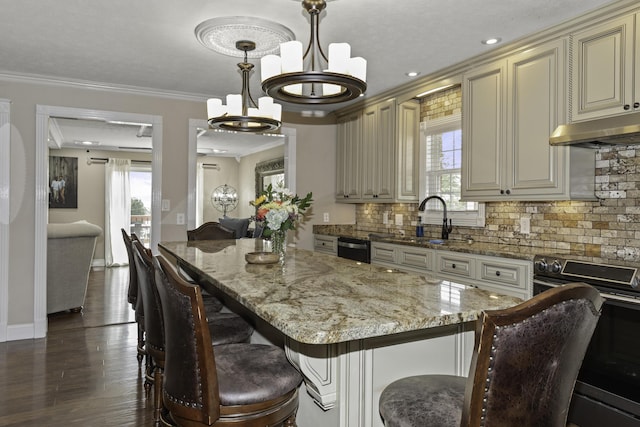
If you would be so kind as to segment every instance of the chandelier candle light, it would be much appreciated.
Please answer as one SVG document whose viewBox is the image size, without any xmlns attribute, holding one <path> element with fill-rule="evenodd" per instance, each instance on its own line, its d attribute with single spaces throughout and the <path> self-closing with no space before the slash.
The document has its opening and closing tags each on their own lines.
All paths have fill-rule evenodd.
<svg viewBox="0 0 640 427">
<path fill-rule="evenodd" d="M 259 97 L 257 106 L 251 95 L 249 89 L 249 78 L 254 65 L 247 62 L 247 52 L 255 49 L 255 42 L 242 40 L 236 43 L 236 48 L 244 52 L 244 62 L 237 64 L 242 74 L 242 94 L 231 94 L 226 96 L 226 105 L 223 104 L 221 99 L 213 98 L 207 101 L 208 124 L 213 128 L 234 131 L 259 133 L 277 130 L 281 125 L 282 106 L 273 102 L 273 97 Z"/>
<path fill-rule="evenodd" d="M 366 92 L 366 59 L 359 57 L 351 58 L 351 46 L 346 43 L 333 43 L 329 45 L 328 60 L 319 43 L 319 15 L 326 6 L 326 0 L 302 0 L 302 6 L 310 14 L 311 29 L 310 40 L 304 55 L 302 43 L 298 41 L 290 41 L 280 44 L 280 55 L 266 55 L 261 58 L 261 68 L 262 88 L 270 96 L 281 101 L 303 104 L 328 104 L 345 102 L 356 98 Z"/>
</svg>

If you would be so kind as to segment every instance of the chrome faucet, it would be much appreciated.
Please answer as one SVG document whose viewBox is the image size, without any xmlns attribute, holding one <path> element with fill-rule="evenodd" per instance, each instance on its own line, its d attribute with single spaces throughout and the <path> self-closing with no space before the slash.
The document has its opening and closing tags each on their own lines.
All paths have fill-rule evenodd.
<svg viewBox="0 0 640 427">
<path fill-rule="evenodd" d="M 425 210 L 426 203 L 431 199 L 435 199 L 439 200 L 442 204 L 443 208 L 443 221 L 441 237 L 443 240 L 447 240 L 450 232 L 452 231 L 452 221 L 449 219 L 447 222 L 447 208 L 445 200 L 441 196 L 433 195 L 435 196 L 430 196 L 424 199 L 420 204 L 418 210 L 422 212 Z"/>
</svg>

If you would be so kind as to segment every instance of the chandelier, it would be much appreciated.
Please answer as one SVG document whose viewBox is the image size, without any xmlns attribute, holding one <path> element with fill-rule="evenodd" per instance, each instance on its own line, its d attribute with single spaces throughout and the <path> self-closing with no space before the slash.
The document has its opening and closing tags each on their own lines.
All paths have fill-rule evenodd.
<svg viewBox="0 0 640 427">
<path fill-rule="evenodd" d="M 251 96 L 249 86 L 250 74 L 255 65 L 247 62 L 247 52 L 255 49 L 255 43 L 247 40 L 236 41 L 236 48 L 244 52 L 244 61 L 237 64 L 242 74 L 242 94 L 231 94 L 226 96 L 226 105 L 223 104 L 221 99 L 213 98 L 207 100 L 207 112 L 208 122 L 211 128 L 230 131 L 247 132 L 254 132 L 259 133 L 277 130 L 281 125 L 282 106 L 273 102 L 273 97 L 259 97 L 257 105 Z"/>
<path fill-rule="evenodd" d="M 328 60 L 319 43 L 319 15 L 326 6 L 326 0 L 303 0 L 302 4 L 310 16 L 311 27 L 309 44 L 303 56 L 303 44 L 298 41 L 291 41 L 280 44 L 280 55 L 265 55 L 261 60 L 261 68 L 262 88 L 267 94 L 277 100 L 300 104 L 330 104 L 348 101 L 356 98 L 366 91 L 366 59 L 359 57 L 351 58 L 351 49 L 348 43 L 333 43 L 329 45 Z"/>
</svg>

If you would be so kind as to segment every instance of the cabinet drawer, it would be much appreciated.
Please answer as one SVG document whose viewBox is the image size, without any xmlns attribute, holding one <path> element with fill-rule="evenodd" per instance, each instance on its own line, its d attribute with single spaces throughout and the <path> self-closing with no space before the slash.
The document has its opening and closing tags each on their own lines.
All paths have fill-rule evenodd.
<svg viewBox="0 0 640 427">
<path fill-rule="evenodd" d="M 371 259 L 372 263 L 376 262 L 387 263 L 396 263 L 396 249 L 394 245 L 392 245 L 381 243 L 372 243 L 371 248 Z"/>
<path fill-rule="evenodd" d="M 448 254 L 438 254 L 437 261 L 437 266 L 438 272 L 443 273 L 456 275 L 456 276 L 472 278 L 474 277 L 474 258 L 457 255 L 453 255 L 446 253 Z"/>
<path fill-rule="evenodd" d="M 523 265 L 513 265 L 507 264 L 501 261 L 493 262 L 482 260 L 480 264 L 479 280 L 488 281 L 523 289 L 526 289 L 526 267 Z"/>
<path fill-rule="evenodd" d="M 337 237 L 333 236 L 318 235 L 314 235 L 314 251 L 329 253 L 336 255 L 337 253 Z"/>
<path fill-rule="evenodd" d="M 428 249 L 407 247 L 398 249 L 398 257 L 397 262 L 400 266 L 410 268 L 408 269 L 423 271 L 429 271 L 433 270 L 433 252 Z"/>
</svg>

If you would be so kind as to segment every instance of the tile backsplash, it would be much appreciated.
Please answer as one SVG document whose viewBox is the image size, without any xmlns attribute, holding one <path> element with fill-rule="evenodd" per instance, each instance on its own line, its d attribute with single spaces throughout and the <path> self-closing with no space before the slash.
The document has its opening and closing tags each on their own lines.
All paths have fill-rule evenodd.
<svg viewBox="0 0 640 427">
<path fill-rule="evenodd" d="M 465 240 L 470 235 L 475 241 L 574 251 L 588 256 L 609 260 L 640 261 L 640 146 L 619 146 L 596 151 L 596 195 L 599 201 L 521 202 L 496 202 L 486 203 L 486 227 L 454 227 L 449 239 L 453 240 Z M 356 227 L 359 232 L 390 232 L 410 236 L 415 234 L 415 228 L 410 222 L 417 221 L 417 204 L 360 204 L 356 206 Z M 424 225 L 426 238 L 440 238 L 440 226 Z M 530 234 L 521 234 L 520 220 L 523 216 L 530 218 Z M 395 219 L 398 214 L 403 216 L 403 226 L 395 226 Z M 391 224 L 382 224 L 385 211 Z"/>
</svg>

